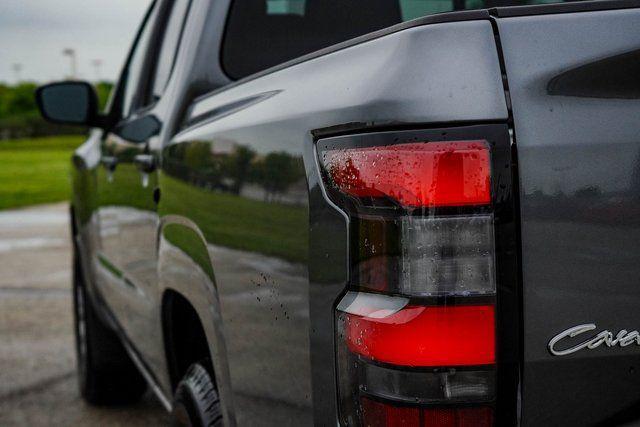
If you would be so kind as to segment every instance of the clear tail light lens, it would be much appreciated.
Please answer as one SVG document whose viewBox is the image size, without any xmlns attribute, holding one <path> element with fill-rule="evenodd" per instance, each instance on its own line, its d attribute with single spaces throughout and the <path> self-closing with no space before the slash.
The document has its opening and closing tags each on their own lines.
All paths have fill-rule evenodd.
<svg viewBox="0 0 640 427">
<path fill-rule="evenodd" d="M 496 287 L 494 213 L 492 203 L 491 148 L 487 141 L 480 139 L 447 141 L 385 140 L 384 134 L 374 137 L 360 136 L 341 146 L 343 140 L 319 142 L 317 147 L 326 191 L 331 199 L 349 215 L 351 265 L 348 291 L 336 305 L 337 364 L 340 423 L 344 425 L 391 426 L 492 426 L 496 393 Z"/>
<path fill-rule="evenodd" d="M 440 295 L 486 295 L 495 293 L 493 217 L 490 213 L 477 215 L 433 217 L 403 217 L 401 236 L 402 262 L 400 288 L 401 293 L 409 295 L 435 296 Z"/>
</svg>

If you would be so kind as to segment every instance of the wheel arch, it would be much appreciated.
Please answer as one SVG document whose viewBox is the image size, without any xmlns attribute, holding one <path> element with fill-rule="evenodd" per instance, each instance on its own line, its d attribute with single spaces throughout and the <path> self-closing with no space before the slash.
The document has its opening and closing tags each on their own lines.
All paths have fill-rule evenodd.
<svg viewBox="0 0 640 427">
<path fill-rule="evenodd" d="M 202 357 L 209 358 L 209 369 L 221 400 L 225 422 L 235 426 L 234 420 L 230 380 L 218 293 L 214 275 L 213 266 L 204 236 L 196 224 L 184 217 L 169 215 L 161 219 L 158 247 L 158 253 L 160 304 L 160 313 L 169 384 L 172 393 L 188 368 L 189 363 L 200 362 Z M 181 345 L 178 335 L 191 330 L 196 331 L 193 335 L 206 345 L 206 351 L 196 343 Z"/>
<path fill-rule="evenodd" d="M 215 371 L 213 367 L 210 347 L 199 315 L 191 303 L 180 293 L 172 289 L 168 289 L 163 293 L 161 313 L 165 352 L 171 387 L 174 392 L 178 384 L 193 363 L 200 363 L 208 370 L 211 376 L 215 379 Z"/>
</svg>

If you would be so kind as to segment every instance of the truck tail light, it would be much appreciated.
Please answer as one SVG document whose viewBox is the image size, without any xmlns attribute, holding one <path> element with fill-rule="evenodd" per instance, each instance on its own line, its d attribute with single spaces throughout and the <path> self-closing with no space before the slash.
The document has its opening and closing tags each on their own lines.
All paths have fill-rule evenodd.
<svg viewBox="0 0 640 427">
<path fill-rule="evenodd" d="M 325 190 L 328 197 L 349 216 L 350 268 L 348 289 L 336 305 L 336 335 L 339 420 L 341 425 L 384 426 L 490 426 L 494 423 L 497 389 L 497 289 L 495 215 L 496 189 L 505 185 L 494 181 L 491 137 L 479 138 L 476 130 L 472 138 L 455 138 L 465 130 L 449 135 L 445 132 L 425 131 L 425 135 L 438 137 L 421 139 L 411 132 L 412 137 L 401 138 L 402 133 L 383 133 L 331 138 L 318 141 L 317 149 Z"/>
</svg>

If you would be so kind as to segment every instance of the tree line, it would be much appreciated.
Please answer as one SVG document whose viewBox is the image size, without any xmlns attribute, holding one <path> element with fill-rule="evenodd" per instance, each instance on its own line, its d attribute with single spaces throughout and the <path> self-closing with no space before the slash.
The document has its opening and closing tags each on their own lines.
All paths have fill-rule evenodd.
<svg viewBox="0 0 640 427">
<path fill-rule="evenodd" d="M 170 175 L 199 187 L 239 195 L 246 184 L 256 184 L 263 188 L 263 202 L 281 202 L 281 198 L 286 194 L 292 185 L 304 179 L 304 166 L 301 157 L 284 152 L 271 152 L 265 155 L 260 155 L 246 145 L 235 144 L 231 150 L 218 151 L 214 150 L 215 142 L 195 141 L 188 144 L 175 144 L 168 148 L 167 156 L 163 159 L 163 170 Z"/>
</svg>

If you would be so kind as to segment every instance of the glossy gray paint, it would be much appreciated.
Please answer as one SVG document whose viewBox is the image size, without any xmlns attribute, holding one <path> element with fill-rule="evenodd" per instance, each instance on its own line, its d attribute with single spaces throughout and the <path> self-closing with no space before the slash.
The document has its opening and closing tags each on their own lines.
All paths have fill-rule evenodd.
<svg viewBox="0 0 640 427">
<path fill-rule="evenodd" d="M 308 264 L 296 268 L 293 264 L 286 270 L 300 272 L 273 282 L 273 290 L 289 290 L 289 297 L 302 298 L 297 307 L 307 314 L 292 323 L 268 309 L 268 301 L 248 303 L 238 298 L 237 294 L 256 292 L 256 284 L 266 272 L 268 285 L 283 262 L 276 257 L 263 258 L 263 270 L 247 268 L 246 261 L 257 255 L 242 253 L 229 257 L 216 241 L 209 241 L 212 267 L 220 302 L 235 413 L 240 424 L 278 424 L 277 413 L 282 410 L 300 423 L 315 421 L 318 426 L 336 423 L 333 333 L 333 306 L 345 288 L 347 277 L 347 220 L 328 200 L 321 190 L 314 148 L 314 134 L 327 132 L 327 128 L 359 127 L 362 132 L 372 127 L 401 123 L 418 127 L 444 122 L 503 121 L 508 117 L 491 25 L 487 20 L 432 25 L 404 30 L 279 70 L 201 99 L 190 110 L 190 117 L 203 117 L 202 121 L 176 136 L 163 156 L 170 160 L 175 146 L 207 143 L 213 152 L 220 146 L 247 146 L 263 156 L 276 152 L 284 152 L 303 159 L 308 191 L 308 220 L 300 225 L 305 229 L 291 228 L 292 235 L 310 232 Z M 263 322 L 271 322 L 280 332 L 269 330 L 258 336 L 239 324 L 243 310 L 249 310 Z M 234 271 L 242 267 L 254 279 L 246 278 L 244 283 L 234 283 Z M 247 336 L 252 336 L 254 348 L 241 347 Z M 289 372 L 279 370 L 283 360 L 289 360 Z M 295 339 L 288 348 L 280 333 Z M 162 190 L 165 200 L 181 196 Z M 162 281 L 171 280 L 168 269 L 162 273 Z M 185 216 L 199 216 L 196 212 L 185 211 Z M 301 354 L 290 360 L 290 355 L 301 350 Z M 211 198 L 211 209 L 216 209 L 216 202 Z M 280 294 L 286 305 L 287 295 Z M 278 373 L 269 383 L 272 372 Z"/>
<path fill-rule="evenodd" d="M 612 417 L 640 401 L 640 378 L 638 374 L 638 355 L 636 346 L 608 348 L 604 346 L 560 357 L 551 355 L 546 348 L 550 339 L 568 327 L 594 322 L 600 330 L 638 329 L 640 323 L 638 278 L 640 273 L 640 99 L 628 96 L 638 91 L 638 75 L 631 79 L 619 78 L 635 69 L 633 55 L 619 57 L 640 47 L 640 9 L 631 9 L 497 19 L 510 91 L 518 156 L 521 200 L 524 333 L 523 424 L 529 426 L 545 425 L 582 426 L 619 421 Z M 579 336 L 566 344 L 576 344 L 590 337 Z M 597 66 L 602 61 L 616 64 L 615 68 Z"/>
</svg>

